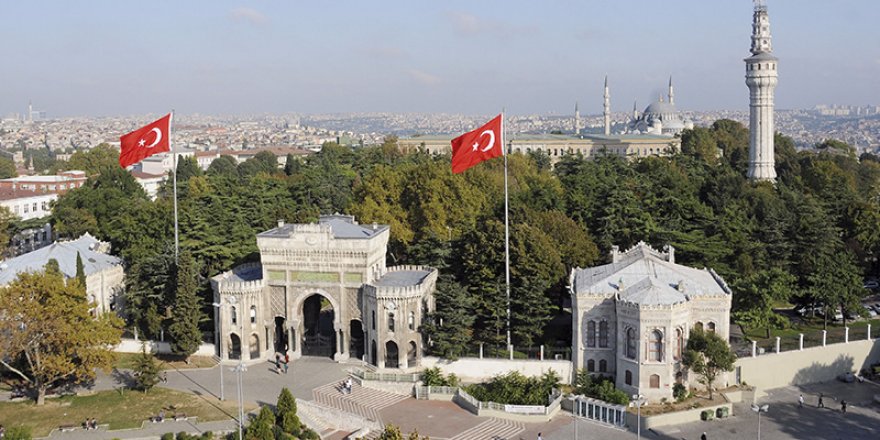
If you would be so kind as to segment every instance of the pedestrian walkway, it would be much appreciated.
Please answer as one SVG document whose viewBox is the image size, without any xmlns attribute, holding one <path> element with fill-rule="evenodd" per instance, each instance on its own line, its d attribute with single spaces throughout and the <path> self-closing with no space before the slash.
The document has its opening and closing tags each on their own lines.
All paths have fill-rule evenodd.
<svg viewBox="0 0 880 440">
<path fill-rule="evenodd" d="M 237 430 L 237 422 L 232 420 L 198 423 L 192 418 L 184 421 L 167 420 L 160 423 L 145 422 L 142 428 L 109 431 L 104 427 L 94 430 L 86 430 L 79 428 L 66 432 L 62 432 L 54 429 L 47 438 L 54 440 L 101 440 L 158 438 L 167 433 L 187 432 L 193 434 L 199 434 L 210 431 L 216 434 L 223 432 L 229 432 Z M 220 437 L 215 434 L 215 438 Z"/>
<path fill-rule="evenodd" d="M 382 419 L 379 414 L 380 410 L 395 404 L 408 398 L 409 396 L 363 387 L 356 384 L 352 385 L 351 393 L 344 393 L 340 382 L 333 382 L 314 389 L 313 394 L 315 402 L 361 416 L 367 419 L 382 423 Z"/>
<path fill-rule="evenodd" d="M 504 440 L 517 438 L 516 435 L 525 430 L 525 425 L 520 422 L 495 418 L 491 418 L 474 427 L 463 432 L 455 436 L 450 440 Z"/>
</svg>

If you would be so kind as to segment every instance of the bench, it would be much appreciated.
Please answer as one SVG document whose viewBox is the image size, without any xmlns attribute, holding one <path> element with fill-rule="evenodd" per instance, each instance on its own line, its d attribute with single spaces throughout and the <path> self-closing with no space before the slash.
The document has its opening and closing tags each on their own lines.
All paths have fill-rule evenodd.
<svg viewBox="0 0 880 440">
<path fill-rule="evenodd" d="M 184 421 L 188 418 L 187 417 L 186 413 L 181 413 L 176 413 L 173 415 L 173 419 L 176 421 Z"/>
<path fill-rule="evenodd" d="M 59 427 L 58 428 L 60 432 L 70 432 L 75 430 L 79 426 L 70 424 L 66 424 L 64 425 L 59 425 Z"/>
</svg>

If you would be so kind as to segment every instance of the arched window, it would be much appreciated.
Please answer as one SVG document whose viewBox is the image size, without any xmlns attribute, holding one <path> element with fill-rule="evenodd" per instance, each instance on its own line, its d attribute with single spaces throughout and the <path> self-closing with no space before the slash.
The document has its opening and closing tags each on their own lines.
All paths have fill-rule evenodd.
<svg viewBox="0 0 880 440">
<path fill-rule="evenodd" d="M 630 370 L 626 370 L 625 373 L 625 384 L 628 385 L 632 385 L 632 374 Z"/>
<path fill-rule="evenodd" d="M 663 361 L 663 337 L 662 333 L 658 330 L 653 330 L 650 335 L 649 348 L 649 360 L 658 362 Z"/>
<path fill-rule="evenodd" d="M 256 318 L 257 310 L 255 305 L 252 305 L 250 308 L 250 322 L 253 324 L 257 323 L 256 322 Z"/>
<path fill-rule="evenodd" d="M 237 308 L 233 306 L 232 308 L 231 306 L 231 320 L 233 325 L 237 324 Z"/>
<path fill-rule="evenodd" d="M 416 312 L 412 311 L 409 313 L 408 322 L 408 326 L 409 330 L 415 330 L 415 313 Z"/>
<path fill-rule="evenodd" d="M 651 375 L 649 380 L 650 384 L 650 388 L 660 388 L 660 376 L 656 374 L 652 375 Z"/>
<path fill-rule="evenodd" d="M 698 331 L 703 331 L 703 323 L 699 321 L 694 324 L 694 329 Z"/>
<path fill-rule="evenodd" d="M 707 325 L 707 329 L 706 327 L 707 332 L 715 332 L 716 330 L 716 326 L 714 322 L 709 322 Z"/>
<path fill-rule="evenodd" d="M 599 372 L 605 373 L 606 371 L 607 373 L 607 361 L 604 359 L 603 359 L 599 361 Z"/>
<path fill-rule="evenodd" d="M 387 318 L 388 322 L 388 331 L 393 332 L 394 332 L 395 328 L 395 318 L 394 313 L 389 313 Z"/>
<path fill-rule="evenodd" d="M 371 322 L 373 331 L 374 330 L 376 330 L 376 310 L 372 311 L 372 317 L 371 315 L 372 320 Z"/>
<path fill-rule="evenodd" d="M 683 373 L 680 371 L 675 374 L 675 383 L 679 384 L 683 384 Z"/>
<path fill-rule="evenodd" d="M 599 325 L 599 347 L 606 348 L 608 347 L 608 322 L 603 320 Z"/>
<path fill-rule="evenodd" d="M 586 345 L 589 347 L 596 347 L 596 325 L 595 321 L 590 320 L 587 324 L 587 338 Z"/>
<path fill-rule="evenodd" d="M 677 328 L 675 331 L 675 336 L 674 359 L 676 360 L 680 360 L 682 355 L 683 343 L 683 332 L 681 328 Z"/>
<path fill-rule="evenodd" d="M 587 361 L 587 371 L 590 372 L 594 372 L 595 370 L 595 361 L 591 359 Z"/>
<path fill-rule="evenodd" d="M 626 332 L 626 340 L 625 353 L 626 357 L 631 359 L 635 359 L 636 355 L 636 341 L 635 332 L 632 328 L 628 328 Z"/>
</svg>

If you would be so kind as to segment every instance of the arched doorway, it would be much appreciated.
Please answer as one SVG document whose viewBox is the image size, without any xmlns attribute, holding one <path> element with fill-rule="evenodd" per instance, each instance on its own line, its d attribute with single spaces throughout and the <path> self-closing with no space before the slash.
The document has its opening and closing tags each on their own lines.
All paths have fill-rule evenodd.
<svg viewBox="0 0 880 440">
<path fill-rule="evenodd" d="M 236 334 L 232 333 L 230 336 L 230 341 L 228 358 L 237 360 L 241 359 L 241 341 L 240 337 Z"/>
<path fill-rule="evenodd" d="M 416 366 L 417 362 L 417 345 L 414 341 L 410 341 L 407 353 L 407 367 L 412 367 Z"/>
<path fill-rule="evenodd" d="M 324 356 L 331 357 L 335 354 L 336 338 L 334 327 L 335 313 L 329 300 L 320 294 L 314 294 L 305 299 L 302 306 L 304 331 L 302 349 L 303 356 Z"/>
<path fill-rule="evenodd" d="M 377 345 L 374 339 L 371 343 L 370 355 L 371 361 L 370 363 L 373 365 L 378 365 L 377 360 Z"/>
<path fill-rule="evenodd" d="M 350 343 L 349 352 L 351 356 L 357 359 L 362 359 L 364 354 L 364 334 L 362 325 L 359 320 L 354 319 L 350 321 L 350 330 L 349 328 Z"/>
<path fill-rule="evenodd" d="M 275 339 L 274 348 L 275 352 L 283 354 L 286 354 L 289 348 L 288 345 L 288 332 L 285 325 L 286 321 L 284 317 L 276 316 L 275 318 L 275 322 L 274 341 Z"/>
<path fill-rule="evenodd" d="M 385 368 L 399 368 L 399 358 L 398 347 L 396 343 L 392 341 L 388 341 L 385 348 L 386 354 L 385 364 Z"/>
<path fill-rule="evenodd" d="M 259 337 L 256 333 L 252 333 L 250 337 L 249 343 L 250 351 L 250 359 L 258 359 L 260 356 L 260 352 Z"/>
</svg>

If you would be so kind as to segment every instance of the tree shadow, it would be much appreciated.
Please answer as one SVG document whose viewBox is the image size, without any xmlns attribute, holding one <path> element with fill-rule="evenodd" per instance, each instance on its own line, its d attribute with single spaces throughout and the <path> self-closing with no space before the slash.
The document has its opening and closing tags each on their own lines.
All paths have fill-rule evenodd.
<svg viewBox="0 0 880 440">
<path fill-rule="evenodd" d="M 830 364 L 826 364 L 815 362 L 809 366 L 798 371 L 792 380 L 792 385 L 800 385 L 827 381 L 835 379 L 839 375 L 848 372 L 854 371 L 854 357 L 846 355 L 841 355 Z"/>
<path fill-rule="evenodd" d="M 132 371 L 124 370 L 120 370 L 114 367 L 111 372 L 111 376 L 116 384 L 128 388 L 133 388 L 136 384 L 136 379 Z"/>
<path fill-rule="evenodd" d="M 864 414 L 864 407 L 857 413 L 851 405 L 846 415 L 837 408 L 818 409 L 814 408 L 799 408 L 794 404 L 772 406 L 766 417 L 774 421 L 780 431 L 788 434 L 794 438 L 815 438 L 876 439 L 880 437 L 880 433 L 876 427 L 880 425 L 880 419 L 876 415 Z M 876 406 L 870 409 L 876 412 Z"/>
</svg>

